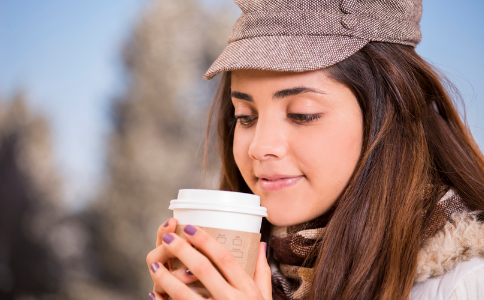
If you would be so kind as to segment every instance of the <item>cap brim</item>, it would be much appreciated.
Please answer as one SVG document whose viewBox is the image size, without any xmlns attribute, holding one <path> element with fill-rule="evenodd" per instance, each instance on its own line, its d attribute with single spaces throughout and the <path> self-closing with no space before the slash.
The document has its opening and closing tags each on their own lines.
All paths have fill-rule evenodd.
<svg viewBox="0 0 484 300">
<path fill-rule="evenodd" d="M 205 79 L 210 79 L 219 73 L 229 71 L 248 69 L 300 72 L 325 68 L 343 60 L 353 54 L 366 45 L 368 41 L 360 38 L 345 36 L 261 36 L 259 37 L 248 38 L 229 43 L 224 50 L 211 66 L 204 76 Z"/>
</svg>

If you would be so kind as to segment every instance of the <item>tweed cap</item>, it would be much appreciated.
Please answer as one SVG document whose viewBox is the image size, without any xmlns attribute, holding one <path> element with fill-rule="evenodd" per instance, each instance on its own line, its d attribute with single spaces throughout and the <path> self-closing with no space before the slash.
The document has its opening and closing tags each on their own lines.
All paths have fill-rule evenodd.
<svg viewBox="0 0 484 300">
<path fill-rule="evenodd" d="M 419 23 L 422 11 L 422 0 L 234 0 L 242 11 L 242 15 L 238 18 L 228 39 L 228 45 L 204 75 L 204 79 L 210 79 L 220 72 L 247 69 L 300 72 L 328 67 L 352 55 L 371 41 L 387 42 L 415 46 L 420 42 L 421 36 Z"/>
</svg>

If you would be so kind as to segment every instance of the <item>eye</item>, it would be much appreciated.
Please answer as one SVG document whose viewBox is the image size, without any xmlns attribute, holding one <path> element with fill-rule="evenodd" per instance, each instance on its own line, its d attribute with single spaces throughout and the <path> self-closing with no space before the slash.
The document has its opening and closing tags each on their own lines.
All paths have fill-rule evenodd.
<svg viewBox="0 0 484 300">
<path fill-rule="evenodd" d="M 257 118 L 257 116 L 245 115 L 238 115 L 240 116 L 235 116 L 235 119 L 237 123 L 244 127 L 249 127 Z"/>
<path fill-rule="evenodd" d="M 299 124 L 310 123 L 319 119 L 322 117 L 322 114 L 318 113 L 319 114 L 299 114 L 291 113 L 287 115 L 287 117 L 292 119 L 295 123 Z"/>
</svg>

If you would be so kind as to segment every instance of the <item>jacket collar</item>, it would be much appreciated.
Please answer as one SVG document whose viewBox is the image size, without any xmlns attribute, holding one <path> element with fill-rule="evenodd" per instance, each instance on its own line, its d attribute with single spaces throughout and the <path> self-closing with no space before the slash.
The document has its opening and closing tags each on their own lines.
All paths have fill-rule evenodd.
<svg viewBox="0 0 484 300">
<path fill-rule="evenodd" d="M 453 269 L 460 263 L 468 260 L 474 257 L 484 257 L 484 224 L 478 220 L 476 212 L 462 211 L 451 215 L 451 217 L 439 231 L 425 242 L 418 255 L 417 268 L 415 278 L 415 283 L 422 282 L 432 277 L 440 276 Z"/>
</svg>

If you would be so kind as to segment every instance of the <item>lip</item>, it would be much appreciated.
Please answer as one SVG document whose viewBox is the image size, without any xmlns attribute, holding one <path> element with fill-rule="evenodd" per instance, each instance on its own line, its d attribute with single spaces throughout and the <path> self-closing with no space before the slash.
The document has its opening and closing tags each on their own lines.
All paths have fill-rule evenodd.
<svg viewBox="0 0 484 300">
<path fill-rule="evenodd" d="M 278 175 L 274 175 L 268 176 L 262 175 L 257 179 L 262 189 L 266 192 L 272 192 L 281 190 L 292 186 L 296 184 L 300 180 L 304 177 L 303 175 L 299 176 Z"/>
</svg>

